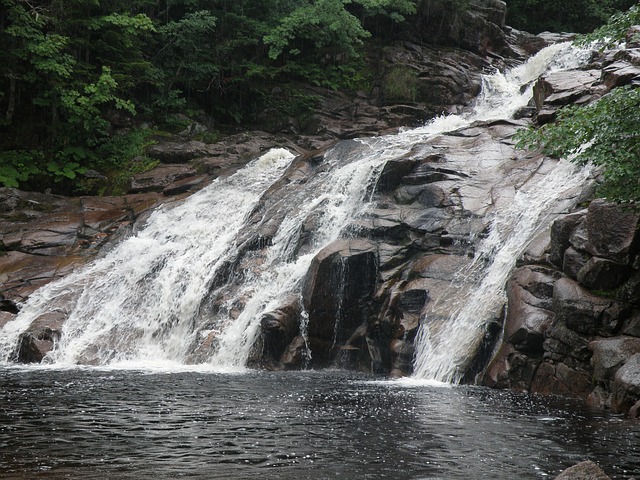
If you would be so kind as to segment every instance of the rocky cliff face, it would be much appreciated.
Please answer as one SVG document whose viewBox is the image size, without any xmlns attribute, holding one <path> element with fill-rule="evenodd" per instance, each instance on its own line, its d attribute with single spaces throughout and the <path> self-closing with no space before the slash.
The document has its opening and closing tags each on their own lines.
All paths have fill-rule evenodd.
<svg viewBox="0 0 640 480">
<path fill-rule="evenodd" d="M 502 343 L 483 379 L 484 384 L 494 387 L 516 389 L 535 393 L 569 395 L 584 398 L 591 405 L 637 416 L 640 408 L 640 377 L 637 366 L 640 359 L 639 294 L 638 286 L 640 276 L 638 226 L 640 214 L 629 206 L 612 204 L 602 200 L 595 200 L 582 209 L 559 218 L 552 225 L 549 236 L 540 239 L 521 260 L 508 285 L 508 309 Z M 559 107 L 568 103 L 585 103 L 597 98 L 611 88 L 640 81 L 640 45 L 628 44 L 627 48 L 596 57 L 586 70 L 546 76 L 540 79 L 535 89 L 536 117 L 539 124 L 551 121 Z"/>
</svg>

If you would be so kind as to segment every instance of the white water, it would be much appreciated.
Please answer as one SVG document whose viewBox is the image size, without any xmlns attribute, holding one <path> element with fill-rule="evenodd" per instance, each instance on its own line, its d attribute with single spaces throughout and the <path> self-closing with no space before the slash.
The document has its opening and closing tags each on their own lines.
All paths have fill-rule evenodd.
<svg viewBox="0 0 640 480">
<path fill-rule="evenodd" d="M 227 179 L 220 180 L 176 206 L 155 212 L 142 231 L 127 239 L 105 257 L 66 278 L 46 286 L 33 294 L 16 319 L 0 331 L 0 359 L 8 360 L 21 333 L 42 314 L 60 309 L 68 315 L 60 342 L 45 361 L 62 365 L 82 363 L 120 365 L 160 366 L 189 363 L 193 349 L 213 334 L 213 350 L 205 360 L 208 365 L 223 368 L 243 368 L 258 331 L 261 314 L 279 306 L 285 295 L 299 294 L 300 284 L 314 256 L 329 243 L 340 237 L 345 227 L 366 210 L 370 189 L 385 162 L 406 155 L 418 143 L 425 143 L 434 135 L 464 127 L 478 120 L 509 118 L 531 99 L 531 82 L 548 68 L 564 68 L 580 62 L 579 55 L 565 44 L 549 47 L 522 66 L 505 75 L 499 73 L 485 78 L 483 92 L 472 112 L 438 118 L 427 125 L 392 136 L 365 139 L 352 143 L 348 158 L 342 158 L 340 145 L 325 156 L 323 170 L 304 183 L 283 187 L 278 209 L 284 219 L 261 261 L 242 273 L 243 281 L 213 319 L 204 307 L 217 273 L 237 256 L 238 235 L 246 226 L 247 217 L 273 183 L 282 175 L 293 156 L 282 149 L 270 152 Z M 504 285 L 504 276 L 523 246 L 510 238 L 514 236 L 525 243 L 541 218 L 570 181 L 583 181 L 562 164 L 538 187 L 530 187 L 529 196 L 513 202 L 513 211 L 498 214 L 486 247 L 480 250 L 471 270 L 492 280 L 469 298 L 479 301 L 466 309 L 491 308 Z M 417 367 L 418 377 L 453 380 L 460 353 L 455 353 L 450 367 L 431 367 L 451 358 L 451 348 L 426 329 L 421 332 Z M 310 215 L 317 219 L 311 245 L 304 255 L 295 256 L 293 238 Z M 476 331 L 477 325 L 467 327 L 462 313 L 456 316 L 451 336 L 454 346 L 468 344 L 471 349 L 475 340 L 460 337 L 460 331 Z M 239 298 L 245 304 L 238 317 L 230 314 Z M 499 273 L 483 269 L 486 264 L 501 265 Z M 545 197 L 534 210 L 531 198 Z"/>
<path fill-rule="evenodd" d="M 519 258 L 533 237 L 548 224 L 546 220 L 553 212 L 553 207 L 559 200 L 558 192 L 577 192 L 587 180 L 590 173 L 586 170 L 577 173 L 575 166 L 567 162 L 561 162 L 553 172 L 527 190 L 521 189 L 507 206 L 498 210 L 492 220 L 489 236 L 482 241 L 471 262 L 457 273 L 454 281 L 441 297 L 434 299 L 430 311 L 436 311 L 443 306 L 450 316 L 445 325 L 432 324 L 428 315 L 422 320 L 416 342 L 416 355 L 414 363 L 414 376 L 420 379 L 451 383 L 459 383 L 483 338 L 485 324 L 499 315 L 506 300 L 504 288 L 510 274 Z"/>
</svg>

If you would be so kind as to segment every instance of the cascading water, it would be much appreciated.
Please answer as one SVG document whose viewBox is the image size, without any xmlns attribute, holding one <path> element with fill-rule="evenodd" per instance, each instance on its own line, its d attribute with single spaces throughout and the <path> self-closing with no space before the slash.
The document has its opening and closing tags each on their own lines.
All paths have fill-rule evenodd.
<svg viewBox="0 0 640 480">
<path fill-rule="evenodd" d="M 44 361 L 62 364 L 119 364 L 147 365 L 160 362 L 187 363 L 197 361 L 220 367 L 244 367 L 257 335 L 262 314 L 278 307 L 283 297 L 300 294 L 302 280 L 314 256 L 326 245 L 340 237 L 359 215 L 366 213 L 373 186 L 385 162 L 408 155 L 416 144 L 424 144 L 436 135 L 471 125 L 475 121 L 509 118 L 531 99 L 531 83 L 548 68 L 563 68 L 580 63 L 580 57 L 568 44 L 548 47 L 524 65 L 509 72 L 485 77 L 483 92 L 472 112 L 442 117 L 422 127 L 394 135 L 340 143 L 325 155 L 320 171 L 303 182 L 278 183 L 294 157 L 283 149 L 269 152 L 229 178 L 218 180 L 179 205 L 159 210 L 151 216 L 144 228 L 88 267 L 37 291 L 0 333 L 0 360 L 9 361 L 21 333 L 39 316 L 58 309 L 67 317 L 59 342 Z M 467 271 L 485 282 L 467 281 L 466 296 L 456 295 L 461 305 L 443 339 L 426 323 L 419 336 L 416 373 L 420 377 L 454 381 L 467 353 L 475 348 L 479 326 L 469 313 L 493 309 L 512 264 L 560 196 L 584 180 L 563 163 L 515 197 L 509 208 L 496 212 L 492 230 Z M 242 239 L 251 238 L 253 225 L 247 220 L 259 205 L 264 193 L 277 186 L 279 226 L 263 250 L 262 257 L 249 268 L 237 267 L 234 287 L 226 283 L 225 271 L 240 261 Z M 310 217 L 314 217 L 314 228 L 303 252 L 293 240 Z M 240 313 L 231 314 L 241 303 Z M 215 309 L 209 304 L 216 298 Z"/>
</svg>

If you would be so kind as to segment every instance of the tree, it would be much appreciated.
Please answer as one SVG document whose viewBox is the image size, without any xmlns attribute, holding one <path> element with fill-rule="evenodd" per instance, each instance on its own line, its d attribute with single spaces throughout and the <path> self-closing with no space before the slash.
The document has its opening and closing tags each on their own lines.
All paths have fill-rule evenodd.
<svg viewBox="0 0 640 480">
<path fill-rule="evenodd" d="M 560 2 L 556 0 L 506 0 L 507 6 L 507 23 L 513 27 L 535 33 L 544 31 L 589 33 L 607 21 L 612 14 L 625 10 L 636 4 L 638 0 L 565 0 Z"/>
<path fill-rule="evenodd" d="M 640 202 L 640 184 L 637 179 L 640 172 L 640 87 L 633 85 L 615 89 L 594 103 L 584 106 L 572 106 L 561 109 L 555 122 L 536 129 L 521 130 L 518 134 L 518 147 L 541 147 L 545 153 L 559 157 L 571 157 L 573 161 L 583 165 L 592 164 L 603 169 L 603 181 L 599 186 L 598 195 L 620 202 Z M 608 23 L 590 34 L 577 39 L 577 44 L 600 42 L 603 48 L 610 47 L 625 39 L 630 27 L 640 23 L 640 5 L 635 5 L 626 12 L 613 15 Z"/>
</svg>

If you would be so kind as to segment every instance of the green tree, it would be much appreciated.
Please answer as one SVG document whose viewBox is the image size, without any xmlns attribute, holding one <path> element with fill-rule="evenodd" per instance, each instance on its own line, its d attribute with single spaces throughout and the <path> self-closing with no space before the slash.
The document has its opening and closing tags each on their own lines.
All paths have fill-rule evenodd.
<svg viewBox="0 0 640 480">
<path fill-rule="evenodd" d="M 592 31 L 607 21 L 612 14 L 625 10 L 636 4 L 638 0 L 565 0 L 560 2 L 556 0 L 506 0 L 507 6 L 507 24 L 519 29 L 535 33 L 545 31 L 586 33 Z"/>
<path fill-rule="evenodd" d="M 559 113 L 557 121 L 537 129 L 526 130 L 519 134 L 519 146 L 523 148 L 528 147 L 541 147 L 544 152 L 559 158 L 571 156 L 574 161 L 582 165 L 592 164 L 603 169 L 603 181 L 599 186 L 598 194 L 615 201 L 640 201 L 640 184 L 637 179 L 640 172 L 640 88 L 622 87 L 614 90 L 594 103 L 583 107 L 573 106 L 562 109 Z"/>
<path fill-rule="evenodd" d="M 519 148 L 540 147 L 545 153 L 558 157 L 567 157 L 582 165 L 591 164 L 602 169 L 603 179 L 599 186 L 598 195 L 620 202 L 640 202 L 640 185 L 638 178 L 640 171 L 640 88 L 635 84 L 615 89 L 595 102 L 585 106 L 571 106 L 561 109 L 554 123 L 547 124 L 538 129 L 533 128 L 522 130 L 517 135 Z M 601 41 L 605 47 L 625 38 L 629 28 L 640 20 L 640 6 L 636 5 L 626 12 L 614 15 L 608 23 L 590 35 L 578 39 L 578 43 Z"/>
</svg>

